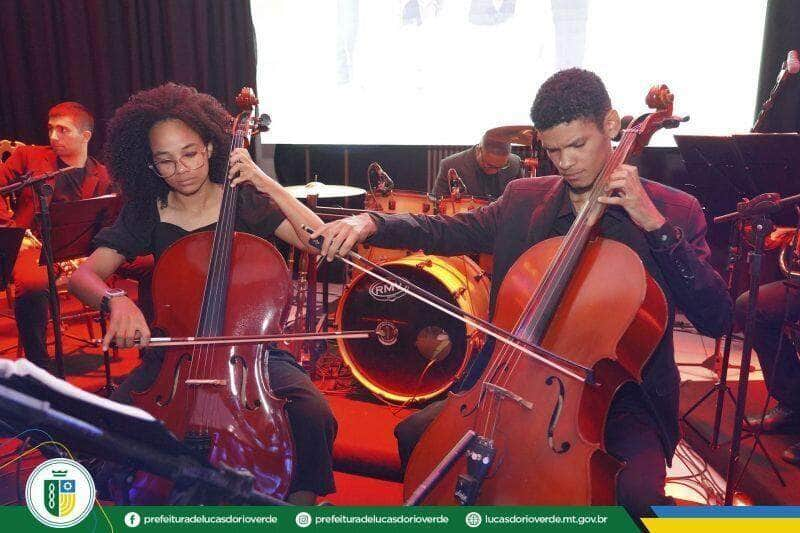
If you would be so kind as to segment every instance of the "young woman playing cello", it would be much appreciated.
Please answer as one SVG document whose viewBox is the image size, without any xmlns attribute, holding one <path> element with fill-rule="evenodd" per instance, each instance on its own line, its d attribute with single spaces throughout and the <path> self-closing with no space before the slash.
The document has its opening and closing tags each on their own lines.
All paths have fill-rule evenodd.
<svg viewBox="0 0 800 533">
<path fill-rule="evenodd" d="M 96 250 L 71 278 L 69 287 L 84 303 L 96 307 L 106 306 L 111 315 L 103 347 L 114 341 L 118 347 L 147 346 L 152 333 L 140 309 L 123 293 L 111 290 L 104 281 L 127 259 L 152 252 L 157 259 L 176 241 L 195 232 L 214 230 L 219 216 L 225 186 L 240 187 L 234 230 L 266 238 L 274 235 L 295 247 L 305 248 L 299 237 L 301 225 L 321 226 L 320 219 L 256 166 L 244 148 L 231 150 L 230 116 L 217 100 L 192 88 L 170 83 L 132 96 L 114 115 L 108 130 L 107 163 L 125 198 L 123 209 L 114 225 L 101 231 L 95 239 Z M 285 407 L 294 442 L 295 466 L 286 500 L 296 504 L 314 504 L 316 496 L 334 492 L 331 454 L 337 426 L 328 404 L 303 371 L 286 352 L 270 350 L 268 362 L 268 380 L 273 394 L 288 401 Z M 163 362 L 163 354 L 153 349 L 144 351 L 143 362 L 117 390 L 112 399 L 131 404 L 131 392 L 147 389 L 156 379 Z"/>
</svg>

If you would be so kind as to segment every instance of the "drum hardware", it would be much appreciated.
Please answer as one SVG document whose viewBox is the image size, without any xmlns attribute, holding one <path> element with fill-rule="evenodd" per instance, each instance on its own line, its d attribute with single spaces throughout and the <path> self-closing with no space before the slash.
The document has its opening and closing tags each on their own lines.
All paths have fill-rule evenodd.
<svg viewBox="0 0 800 533">
<path fill-rule="evenodd" d="M 392 346 L 397 342 L 398 336 L 398 329 L 391 321 L 381 321 L 376 328 L 376 334 L 380 343 L 385 346 Z"/>
<path fill-rule="evenodd" d="M 420 331 L 415 342 L 415 346 L 423 357 L 433 362 L 438 362 L 448 357 L 452 350 L 453 344 L 447 332 L 438 326 L 427 326 Z"/>
</svg>

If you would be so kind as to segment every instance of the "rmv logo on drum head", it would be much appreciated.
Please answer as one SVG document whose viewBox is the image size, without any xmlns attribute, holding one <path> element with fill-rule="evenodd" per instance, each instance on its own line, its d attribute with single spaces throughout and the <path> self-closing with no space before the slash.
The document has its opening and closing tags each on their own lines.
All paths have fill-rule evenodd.
<svg viewBox="0 0 800 533">
<path fill-rule="evenodd" d="M 403 297 L 406 294 L 401 290 L 381 281 L 376 281 L 369 287 L 369 293 L 373 299 L 383 302 L 393 302 Z"/>
</svg>

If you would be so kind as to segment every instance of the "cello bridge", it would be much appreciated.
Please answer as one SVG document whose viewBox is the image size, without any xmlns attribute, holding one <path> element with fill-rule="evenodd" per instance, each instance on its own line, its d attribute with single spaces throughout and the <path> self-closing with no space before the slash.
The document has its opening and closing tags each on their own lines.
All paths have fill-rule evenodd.
<svg viewBox="0 0 800 533">
<path fill-rule="evenodd" d="M 533 410 L 533 403 L 507 389 L 492 383 L 486 382 L 482 385 L 492 393 L 500 397 L 500 399 L 507 398 L 514 401 L 523 407 L 529 410 Z"/>
<path fill-rule="evenodd" d="M 184 382 L 188 386 L 200 387 L 202 386 L 223 387 L 227 385 L 227 380 L 221 379 L 189 379 Z"/>
</svg>

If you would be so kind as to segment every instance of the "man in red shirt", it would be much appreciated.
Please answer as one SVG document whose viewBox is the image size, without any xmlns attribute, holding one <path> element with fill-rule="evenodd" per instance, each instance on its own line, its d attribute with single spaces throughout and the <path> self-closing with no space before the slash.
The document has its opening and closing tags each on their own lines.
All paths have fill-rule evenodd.
<svg viewBox="0 0 800 533">
<path fill-rule="evenodd" d="M 69 167 L 83 168 L 84 172 L 73 175 L 66 175 L 50 181 L 54 190 L 50 202 L 67 202 L 99 196 L 111 192 L 111 182 L 104 166 L 88 155 L 88 144 L 93 132 L 94 118 L 84 106 L 75 102 L 64 102 L 50 108 L 48 118 L 49 146 L 22 146 L 16 149 L 4 164 L 0 163 L 0 185 L 6 185 L 18 180 L 28 174 L 38 175 Z M 14 304 L 20 341 L 29 360 L 41 366 L 47 361 L 46 336 L 46 326 L 48 318 L 48 284 L 46 268 L 39 266 L 40 247 L 31 240 L 26 238 L 12 273 L 16 299 Z M 26 188 L 20 192 L 9 224 L 38 232 L 34 214 L 38 211 L 33 190 Z"/>
</svg>

